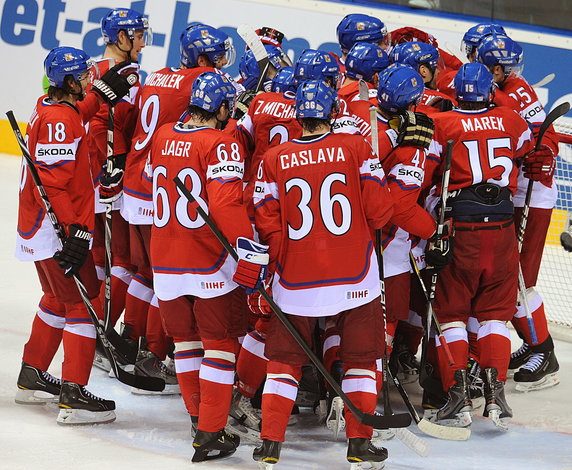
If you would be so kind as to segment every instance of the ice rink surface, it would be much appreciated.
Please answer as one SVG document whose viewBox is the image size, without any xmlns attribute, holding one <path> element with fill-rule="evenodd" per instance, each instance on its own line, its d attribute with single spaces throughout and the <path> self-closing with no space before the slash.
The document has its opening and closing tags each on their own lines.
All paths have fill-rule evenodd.
<svg viewBox="0 0 572 470">
<path fill-rule="evenodd" d="M 192 449 L 189 431 L 189 420 L 180 397 L 144 397 L 131 394 L 129 388 L 94 368 L 88 389 L 102 397 L 115 399 L 117 407 L 117 419 L 113 424 L 77 427 L 63 427 L 56 424 L 57 408 L 53 406 L 24 406 L 15 404 L 14 399 L 23 346 L 27 339 L 41 293 L 33 265 L 17 261 L 13 255 L 14 250 L 20 158 L 0 154 L 0 192 L 2 200 L 2 221 L 0 231 L 0 359 L 0 469 L 98 469 L 174 470 L 191 468 Z M 508 399 L 515 416 L 508 432 L 497 431 L 489 420 L 480 417 L 481 410 L 475 411 L 471 438 L 465 442 L 442 441 L 425 436 L 433 449 L 427 458 L 417 456 L 396 439 L 385 442 L 390 454 L 385 469 L 392 470 L 440 469 L 463 470 L 554 470 L 572 469 L 572 344 L 556 341 L 556 351 L 560 366 L 560 386 L 527 394 L 516 393 L 512 381 L 507 384 Z M 289 429 L 280 462 L 275 469 L 324 469 L 333 470 L 349 468 L 345 460 L 346 444 L 342 438 L 335 442 L 329 432 L 317 424 L 315 416 L 307 412 L 301 415 L 299 424 Z M 233 456 L 224 460 L 194 465 L 206 469 L 254 469 L 258 467 L 251 459 L 253 445 L 243 444 Z M 62 356 L 61 349 L 49 370 L 53 375 L 60 376 Z M 418 388 L 414 384 L 407 387 L 415 403 L 420 403 Z M 400 409 L 400 397 L 395 393 L 392 398 L 395 410 Z M 421 434 L 412 425 L 409 430 Z"/>
</svg>

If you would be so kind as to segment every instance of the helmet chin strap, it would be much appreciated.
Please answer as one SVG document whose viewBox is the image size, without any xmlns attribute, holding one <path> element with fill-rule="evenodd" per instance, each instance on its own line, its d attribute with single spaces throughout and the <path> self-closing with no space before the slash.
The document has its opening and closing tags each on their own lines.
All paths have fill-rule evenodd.
<svg viewBox="0 0 572 470">
<path fill-rule="evenodd" d="M 119 44 L 119 39 L 115 42 L 115 46 L 122 52 L 126 54 L 126 60 L 128 61 L 132 61 L 131 57 L 131 53 L 133 49 L 133 39 L 126 33 L 126 35 L 128 39 L 130 44 L 130 48 L 127 50 L 122 49 L 120 45 Z"/>
</svg>

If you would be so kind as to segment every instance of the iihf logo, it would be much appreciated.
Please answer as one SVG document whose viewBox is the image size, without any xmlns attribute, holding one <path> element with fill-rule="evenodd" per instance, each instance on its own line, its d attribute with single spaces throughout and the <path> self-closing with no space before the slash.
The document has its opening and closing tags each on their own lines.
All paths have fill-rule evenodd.
<svg viewBox="0 0 572 470">
<path fill-rule="evenodd" d="M 346 299 L 348 300 L 363 299 L 368 297 L 369 292 L 366 288 L 365 290 L 346 291 Z"/>
<path fill-rule="evenodd" d="M 207 282 L 201 281 L 200 285 L 202 290 L 209 289 L 221 289 L 224 287 L 225 283 L 224 281 L 212 282 Z"/>
</svg>

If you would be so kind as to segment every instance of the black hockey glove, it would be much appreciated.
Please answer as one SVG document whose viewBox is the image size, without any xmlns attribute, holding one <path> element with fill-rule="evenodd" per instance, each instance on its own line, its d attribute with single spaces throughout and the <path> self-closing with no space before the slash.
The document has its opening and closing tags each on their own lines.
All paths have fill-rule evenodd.
<svg viewBox="0 0 572 470">
<path fill-rule="evenodd" d="M 244 116 L 247 112 L 250 104 L 256 95 L 257 93 L 253 90 L 246 90 L 239 93 L 236 97 L 234 105 L 234 110 L 232 118 L 238 120 Z"/>
<path fill-rule="evenodd" d="M 434 236 L 428 240 L 428 245 L 425 252 L 425 259 L 428 271 L 432 273 L 437 273 L 443 270 L 453 259 L 454 239 L 454 231 L 452 225 L 452 219 L 447 219 L 443 226 L 443 232 L 439 240 L 436 236 Z"/>
<path fill-rule="evenodd" d="M 398 145 L 411 146 L 419 146 L 428 149 L 434 133 L 434 124 L 432 119 L 423 113 L 419 112 L 405 111 L 404 113 L 393 116 L 389 121 L 390 127 L 396 131 L 398 135 L 397 140 Z"/>
<path fill-rule="evenodd" d="M 88 231 L 86 227 L 79 224 L 72 224 L 69 228 L 69 235 L 64 241 L 62 249 L 57 251 L 53 256 L 53 258 L 63 270 L 66 278 L 79 274 L 80 269 L 85 262 L 89 253 L 90 245 L 92 234 Z"/>
<path fill-rule="evenodd" d="M 121 196 L 122 190 L 122 181 L 124 173 L 126 157 L 126 154 L 121 154 L 110 157 L 103 165 L 103 173 L 100 179 L 100 194 L 99 201 L 103 204 L 108 204 L 113 202 Z"/>
<path fill-rule="evenodd" d="M 94 80 L 92 84 L 92 89 L 96 92 L 106 101 L 114 105 L 129 92 L 130 88 L 134 86 L 138 82 L 139 78 L 136 67 L 132 66 L 130 61 L 125 61 L 116 65 L 110 69 L 99 79 Z"/>
</svg>

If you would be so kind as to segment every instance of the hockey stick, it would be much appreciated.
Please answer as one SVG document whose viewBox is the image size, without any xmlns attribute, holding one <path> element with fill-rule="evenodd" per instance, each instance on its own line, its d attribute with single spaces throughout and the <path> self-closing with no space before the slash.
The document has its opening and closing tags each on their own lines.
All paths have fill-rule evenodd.
<svg viewBox="0 0 572 470">
<path fill-rule="evenodd" d="M 540 148 L 545 133 L 555 120 L 564 115 L 570 110 L 570 103 L 564 102 L 552 110 L 546 117 L 539 130 L 536 141 L 535 150 Z M 523 210 L 517 235 L 518 249 L 519 253 L 521 252 L 527 223 L 534 183 L 534 180 L 529 180 L 527 188 Z M 526 295 L 526 286 L 520 263 L 519 264 L 519 289 L 521 298 L 521 302 L 525 309 L 529 329 L 533 344 L 538 344 L 537 335 L 535 329 L 534 323 Z"/>
<path fill-rule="evenodd" d="M 108 339 L 89 298 L 87 290 L 85 286 L 81 281 L 78 275 L 74 275 L 73 278 L 93 324 L 96 330 L 97 335 L 103 346 L 106 357 L 110 362 L 113 370 L 119 381 L 133 387 L 154 391 L 160 391 L 164 389 L 165 383 L 162 379 L 151 377 L 143 377 L 128 373 L 119 367 L 114 356 L 115 347 Z M 26 163 L 43 203 L 47 215 L 53 227 L 61 247 L 65 240 L 65 234 L 63 228 L 59 223 L 56 215 L 53 209 L 25 141 L 18 126 L 17 122 L 12 111 L 8 111 L 6 114 L 10 123 L 19 145 Z"/>
<path fill-rule="evenodd" d="M 257 290 L 270 306 L 274 313 L 332 388 L 360 423 L 369 426 L 379 429 L 406 427 L 410 424 L 411 420 L 410 416 L 405 416 L 406 420 L 400 416 L 382 416 L 366 413 L 358 409 L 345 393 L 341 387 L 331 375 L 286 316 L 265 289 L 262 286 Z M 233 259 L 238 261 L 238 256 L 235 250 L 218 228 L 211 218 L 196 201 L 194 197 L 179 178 L 175 176 L 174 181 L 181 194 L 185 196 L 208 226 L 214 235 Z"/>
<path fill-rule="evenodd" d="M 554 80 L 555 76 L 555 73 L 550 73 L 543 78 L 539 81 L 531 86 L 534 88 L 542 87 L 550 83 Z"/>
<path fill-rule="evenodd" d="M 112 257 L 111 248 L 112 226 L 112 201 L 105 203 L 105 220 L 104 235 L 105 257 L 104 268 L 105 272 L 104 307 L 104 327 L 106 331 L 113 329 L 111 322 L 111 269 Z M 112 165 L 111 161 L 114 150 L 114 106 L 108 103 L 108 117 L 107 140 L 107 166 Z"/>
<path fill-rule="evenodd" d="M 270 64 L 268 53 L 261 40 L 252 27 L 246 24 L 242 24 L 237 27 L 237 32 L 252 51 L 254 56 L 257 61 L 260 75 L 254 92 L 258 92 L 262 90 L 265 76 L 266 77 Z"/>
</svg>

